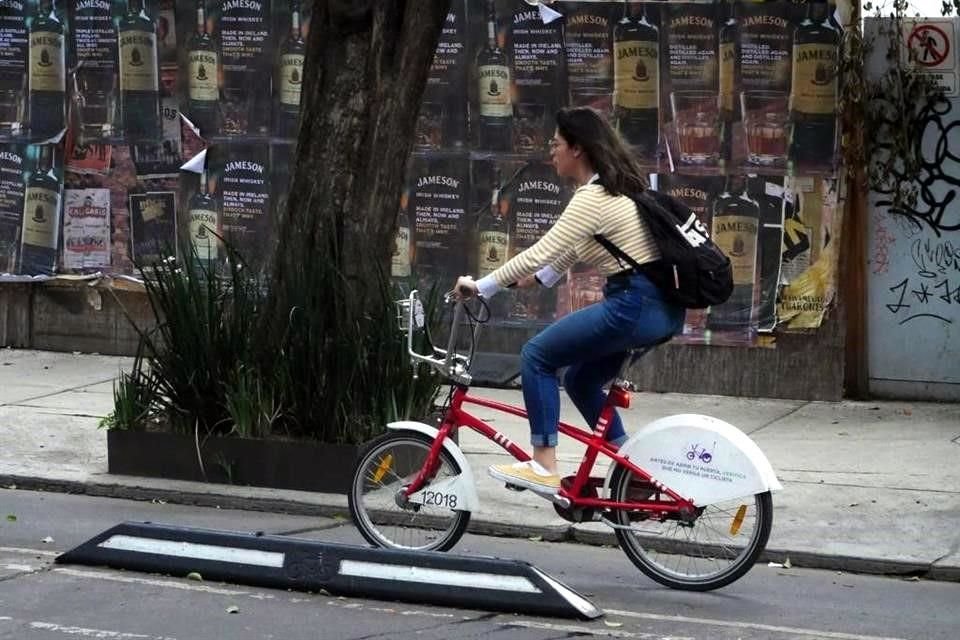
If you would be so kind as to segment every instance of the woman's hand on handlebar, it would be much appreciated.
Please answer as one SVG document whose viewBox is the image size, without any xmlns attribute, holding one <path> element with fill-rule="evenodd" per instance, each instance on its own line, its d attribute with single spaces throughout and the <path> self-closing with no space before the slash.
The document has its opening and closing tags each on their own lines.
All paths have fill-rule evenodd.
<svg viewBox="0 0 960 640">
<path fill-rule="evenodd" d="M 462 301 L 478 295 L 478 291 L 476 283 L 471 276 L 460 276 L 457 280 L 453 290 L 454 297 L 459 301 Z"/>
</svg>

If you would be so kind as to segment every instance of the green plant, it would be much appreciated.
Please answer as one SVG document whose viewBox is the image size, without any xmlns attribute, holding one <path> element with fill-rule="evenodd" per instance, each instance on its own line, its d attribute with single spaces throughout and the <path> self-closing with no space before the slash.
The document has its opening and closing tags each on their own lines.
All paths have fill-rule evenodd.
<svg viewBox="0 0 960 640">
<path fill-rule="evenodd" d="M 122 371 L 113 385 L 114 410 L 99 422 L 99 428 L 125 430 L 142 430 L 147 422 L 154 417 L 157 392 L 156 379 L 144 370 L 141 350 L 137 350 L 130 374 Z"/>
<path fill-rule="evenodd" d="M 212 274 L 191 251 L 141 270 L 156 326 L 151 332 L 137 328 L 142 345 L 133 373 L 119 380 L 117 402 L 110 428 L 138 428 L 149 415 L 165 421 L 173 432 L 194 436 L 199 451 L 203 440 L 213 434 L 260 438 L 280 435 L 336 443 L 362 443 L 382 432 L 389 421 L 428 416 L 437 393 L 439 380 L 430 374 L 412 378 L 404 336 L 397 327 L 394 299 L 401 296 L 382 272 L 375 283 L 351 283 L 338 268 L 336 259 L 316 259 L 285 280 L 281 291 L 268 291 L 262 278 L 246 268 L 241 256 L 228 247 L 229 258 L 221 275 Z M 277 318 L 267 315 L 264 302 L 269 293 L 281 296 L 285 313 Z M 426 313 L 431 322 L 437 322 L 436 293 L 427 296 Z M 366 312 L 359 312 L 361 303 L 373 301 Z M 336 256 L 332 240 L 326 254 Z"/>
<path fill-rule="evenodd" d="M 840 64 L 841 84 L 840 111 L 844 120 L 844 133 L 841 141 L 848 180 L 853 184 L 888 195 L 894 209 L 914 205 L 917 195 L 917 183 L 922 171 L 920 154 L 922 127 L 918 126 L 918 117 L 922 110 L 943 97 L 942 91 L 931 75 L 918 71 L 915 50 L 909 46 L 904 35 L 911 21 L 909 0 L 892 0 L 888 3 L 864 2 L 863 14 L 872 14 L 874 29 L 865 35 L 861 27 L 862 15 L 856 3 L 844 31 L 843 54 Z M 943 4 L 943 15 L 953 13 L 960 4 L 960 0 Z"/>
</svg>

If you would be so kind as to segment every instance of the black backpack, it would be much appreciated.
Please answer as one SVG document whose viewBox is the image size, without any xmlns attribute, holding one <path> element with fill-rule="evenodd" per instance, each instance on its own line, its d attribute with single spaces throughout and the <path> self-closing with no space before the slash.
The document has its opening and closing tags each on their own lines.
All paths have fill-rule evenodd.
<svg viewBox="0 0 960 640">
<path fill-rule="evenodd" d="M 619 260 L 623 259 L 637 271 L 647 276 L 660 290 L 666 300 L 687 309 L 701 309 L 725 302 L 733 291 L 732 267 L 729 259 L 712 241 L 705 226 L 697 218 L 695 213 L 678 199 L 663 193 L 648 190 L 632 197 L 662 255 L 661 259 L 641 265 L 601 234 L 595 234 L 593 238 Z"/>
</svg>

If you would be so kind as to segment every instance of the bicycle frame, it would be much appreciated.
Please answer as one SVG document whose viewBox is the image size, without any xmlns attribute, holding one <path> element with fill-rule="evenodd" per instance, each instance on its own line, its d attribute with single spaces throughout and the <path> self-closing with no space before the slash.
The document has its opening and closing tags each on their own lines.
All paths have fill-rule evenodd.
<svg viewBox="0 0 960 640">
<path fill-rule="evenodd" d="M 696 508 L 691 501 L 654 480 L 650 474 L 619 453 L 617 445 L 608 442 L 604 437 L 616 407 L 629 407 L 629 391 L 614 383 L 610 390 L 596 426 L 592 432 L 561 422 L 557 425 L 559 432 L 584 444 L 587 448 L 569 488 L 561 487 L 558 491 L 559 496 L 569 501 L 570 506 L 618 510 L 653 511 L 661 517 L 695 512 Z M 526 419 L 527 413 L 523 408 L 470 395 L 468 386 L 454 385 L 449 407 L 423 466 L 415 479 L 404 491 L 408 497 L 422 489 L 437 471 L 444 440 L 453 436 L 459 427 L 468 427 L 500 446 L 518 461 L 528 461 L 532 457 L 522 448 L 485 422 L 464 409 L 463 404 L 473 404 Z M 657 499 L 621 502 L 609 499 L 579 495 L 590 482 L 590 475 L 600 453 L 610 459 L 613 463 L 625 467 L 654 487 L 657 494 L 665 494 L 671 501 Z"/>
</svg>

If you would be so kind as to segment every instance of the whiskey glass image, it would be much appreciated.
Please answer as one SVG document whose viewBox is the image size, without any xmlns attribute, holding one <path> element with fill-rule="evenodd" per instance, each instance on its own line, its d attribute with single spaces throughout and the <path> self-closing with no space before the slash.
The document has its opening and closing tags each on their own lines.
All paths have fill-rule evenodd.
<svg viewBox="0 0 960 640">
<path fill-rule="evenodd" d="M 247 134 L 250 126 L 250 117 L 253 104 L 253 92 L 244 87 L 223 87 L 222 92 L 222 97 L 220 105 L 221 113 L 221 133 L 228 135 L 240 135 Z"/>
<path fill-rule="evenodd" d="M 76 77 L 72 99 L 75 110 L 79 132 L 79 141 L 83 144 L 111 137 L 115 132 L 114 118 L 116 113 L 117 99 L 117 94 L 114 90 L 113 78 L 98 78 L 94 81 L 88 78 L 82 78 Z"/>
<path fill-rule="evenodd" d="M 748 163 L 765 166 L 782 165 L 786 163 L 788 139 L 788 95 L 784 92 L 759 91 L 745 91 L 741 93 L 741 102 Z"/>
<path fill-rule="evenodd" d="M 23 133 L 25 109 L 25 95 L 22 78 L 6 74 L 0 80 L 0 136 L 11 137 L 17 136 Z"/>
<path fill-rule="evenodd" d="M 544 104 L 520 103 L 516 105 L 516 119 L 514 125 L 514 150 L 523 153 L 532 153 L 545 149 L 546 139 L 544 132 L 544 118 L 546 111 Z"/>
<path fill-rule="evenodd" d="M 442 145 L 442 138 L 445 110 L 444 103 L 424 102 L 421 107 L 416 124 L 414 140 L 414 148 L 419 151 L 432 151 L 440 149 Z"/>
<path fill-rule="evenodd" d="M 719 97 L 715 92 L 703 91 L 675 91 L 670 94 L 670 102 L 676 134 L 678 156 L 681 163 L 698 165 L 713 164 L 719 160 L 720 152 L 720 120 Z"/>
</svg>

